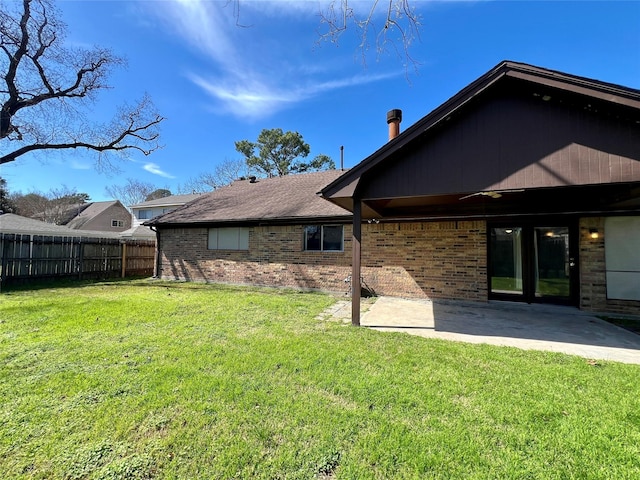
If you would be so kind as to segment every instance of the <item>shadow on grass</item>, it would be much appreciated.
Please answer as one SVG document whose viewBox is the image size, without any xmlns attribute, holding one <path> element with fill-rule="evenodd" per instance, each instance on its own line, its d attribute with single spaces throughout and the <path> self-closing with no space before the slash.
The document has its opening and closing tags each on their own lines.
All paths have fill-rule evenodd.
<svg viewBox="0 0 640 480">
<path fill-rule="evenodd" d="M 87 279 L 83 280 L 73 279 L 56 279 L 40 280 L 29 282 L 20 283 L 3 286 L 0 293 L 6 293 L 26 291 L 34 291 L 48 289 L 81 288 L 90 286 L 103 285 L 120 285 L 133 284 L 138 282 L 151 280 L 150 277 L 142 276 L 136 277 L 99 279 Z"/>
<path fill-rule="evenodd" d="M 315 291 L 300 290 L 293 288 L 287 288 L 234 285 L 215 283 L 165 280 L 144 276 L 133 276 L 125 278 L 93 279 L 80 280 L 74 279 L 57 279 L 36 281 L 29 283 L 10 285 L 2 288 L 0 294 L 5 293 L 34 291 L 50 289 L 79 288 L 102 286 L 120 286 L 149 288 L 154 287 L 169 289 L 192 290 L 225 291 L 252 292 L 275 295 L 307 294 L 326 295 L 326 293 Z"/>
</svg>

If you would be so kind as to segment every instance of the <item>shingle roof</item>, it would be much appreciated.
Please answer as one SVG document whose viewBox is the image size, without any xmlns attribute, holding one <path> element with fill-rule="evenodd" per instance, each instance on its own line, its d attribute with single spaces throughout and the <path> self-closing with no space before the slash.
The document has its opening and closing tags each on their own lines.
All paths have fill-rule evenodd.
<svg viewBox="0 0 640 480">
<path fill-rule="evenodd" d="M 4 214 L 0 216 L 0 233 L 43 235 L 54 236 L 83 237 L 117 237 L 118 233 L 112 232 L 84 231 L 75 230 L 64 226 L 60 226 L 13 214 Z"/>
<path fill-rule="evenodd" d="M 81 229 L 82 226 L 112 206 L 121 203 L 117 200 L 111 200 L 113 201 L 92 202 L 64 225 L 74 229 Z"/>
<path fill-rule="evenodd" d="M 321 198 L 317 194 L 324 186 L 338 178 L 345 171 L 335 170 L 319 172 L 290 175 L 272 178 L 258 179 L 253 183 L 249 180 L 239 180 L 228 186 L 223 187 L 205 195 L 171 212 L 151 220 L 148 224 L 158 225 L 272 222 L 290 222 L 313 219 L 338 218 L 351 219 L 351 213 Z"/>
<path fill-rule="evenodd" d="M 204 194 L 185 194 L 183 195 L 173 195 L 161 198 L 140 203 L 132 205 L 130 205 L 130 208 L 139 208 L 159 206 L 170 206 L 183 205 L 196 199 Z"/>
<path fill-rule="evenodd" d="M 118 233 L 119 238 L 147 239 L 156 240 L 156 233 L 152 231 L 149 227 L 139 225 Z"/>
</svg>

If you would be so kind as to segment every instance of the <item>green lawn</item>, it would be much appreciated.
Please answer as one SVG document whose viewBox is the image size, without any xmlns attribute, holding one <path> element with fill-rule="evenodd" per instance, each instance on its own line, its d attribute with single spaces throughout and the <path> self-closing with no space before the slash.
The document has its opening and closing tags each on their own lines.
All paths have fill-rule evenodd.
<svg viewBox="0 0 640 480">
<path fill-rule="evenodd" d="M 640 366 L 592 361 L 565 355 L 450 342 L 368 330 L 314 319 L 333 299 L 315 294 L 138 280 L 6 292 L 0 295 L 0 478 L 83 479 L 332 479 L 454 478 L 459 479 L 640 479 Z"/>
<path fill-rule="evenodd" d="M 560 278 L 556 279 L 548 278 L 537 279 L 537 287 L 536 296 L 543 296 L 569 297 L 570 293 L 570 284 L 568 278 Z M 520 281 L 520 285 L 518 286 L 515 278 L 511 277 L 491 277 L 491 290 L 494 292 L 507 292 L 522 293 L 522 282 Z"/>
</svg>

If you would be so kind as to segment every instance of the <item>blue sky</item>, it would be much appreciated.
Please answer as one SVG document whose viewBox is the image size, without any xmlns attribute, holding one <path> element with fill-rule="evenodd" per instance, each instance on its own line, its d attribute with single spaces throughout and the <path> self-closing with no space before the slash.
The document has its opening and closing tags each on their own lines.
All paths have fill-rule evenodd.
<svg viewBox="0 0 640 480">
<path fill-rule="evenodd" d="M 127 59 L 128 67 L 112 73 L 110 90 L 102 94 L 95 103 L 95 119 L 107 120 L 123 102 L 133 102 L 147 92 L 166 119 L 162 125 L 162 149 L 148 157 L 134 154 L 129 160 L 116 162 L 120 172 L 107 174 L 95 170 L 93 154 L 76 152 L 52 155 L 28 155 L 0 168 L 0 175 L 7 179 L 10 191 L 46 191 L 64 186 L 88 193 L 94 201 L 107 200 L 105 185 L 124 184 L 127 178 L 136 178 L 173 191 L 199 173 L 212 171 L 219 162 L 241 158 L 234 148 L 234 140 L 255 140 L 264 127 L 299 131 L 311 147 L 311 155 L 328 154 L 339 164 L 340 146 L 344 145 L 345 167 L 355 165 L 387 141 L 386 111 L 395 108 L 403 109 L 403 130 L 503 60 L 513 60 L 640 89 L 640 1 L 412 1 L 421 18 L 420 38 L 410 49 L 418 65 L 407 69 L 391 45 L 386 53 L 367 52 L 364 65 L 355 35 L 346 34 L 338 45 L 318 42 L 318 7 L 328 5 L 330 0 L 306 1 L 240 1 L 240 26 L 236 25 L 233 2 L 185 0 L 60 1 L 59 6 L 69 29 L 67 41 L 73 44 L 106 46 Z M 370 6 L 371 2 L 354 2 L 356 8 Z"/>
</svg>

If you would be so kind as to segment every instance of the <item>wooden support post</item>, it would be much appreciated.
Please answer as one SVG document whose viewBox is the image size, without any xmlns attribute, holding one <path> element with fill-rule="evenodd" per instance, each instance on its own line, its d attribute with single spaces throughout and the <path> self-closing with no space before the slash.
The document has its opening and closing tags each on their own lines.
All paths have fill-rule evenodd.
<svg viewBox="0 0 640 480">
<path fill-rule="evenodd" d="M 360 326 L 361 276 L 361 214 L 362 205 L 360 199 L 354 198 L 353 205 L 352 262 L 351 287 L 352 309 L 352 326 Z"/>
<path fill-rule="evenodd" d="M 122 255 L 121 274 L 121 278 L 125 278 L 126 276 L 126 271 L 127 251 L 127 245 L 126 241 L 122 243 Z"/>
</svg>

